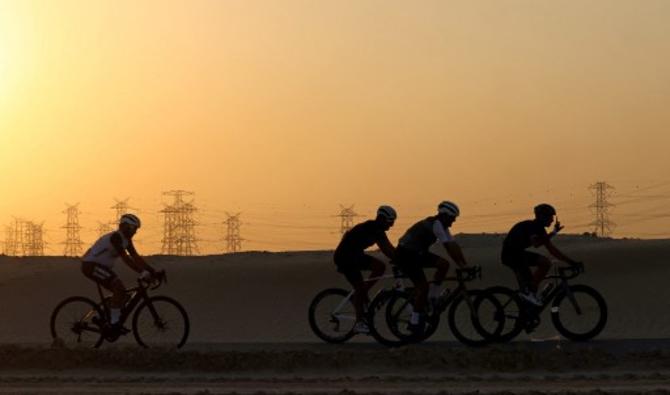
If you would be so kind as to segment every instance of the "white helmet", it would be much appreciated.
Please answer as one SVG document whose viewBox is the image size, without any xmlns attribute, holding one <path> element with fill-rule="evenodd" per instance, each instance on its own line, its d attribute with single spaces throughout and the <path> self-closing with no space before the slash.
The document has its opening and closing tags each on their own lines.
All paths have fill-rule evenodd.
<svg viewBox="0 0 670 395">
<path fill-rule="evenodd" d="M 125 214 L 120 217 L 119 224 L 127 224 L 137 227 L 135 228 L 140 228 L 141 224 L 141 222 L 139 218 L 133 214 L 129 213 Z"/>
<path fill-rule="evenodd" d="M 445 214 L 449 215 L 453 217 L 458 217 L 460 213 L 460 211 L 458 207 L 455 203 L 448 201 L 442 201 L 438 206 L 438 213 L 441 214 Z"/>
<path fill-rule="evenodd" d="M 396 220 L 397 216 L 397 214 L 395 210 L 390 206 L 386 205 L 383 205 L 378 208 L 377 212 L 377 216 L 380 217 L 384 218 L 387 222 L 392 222 Z"/>
</svg>

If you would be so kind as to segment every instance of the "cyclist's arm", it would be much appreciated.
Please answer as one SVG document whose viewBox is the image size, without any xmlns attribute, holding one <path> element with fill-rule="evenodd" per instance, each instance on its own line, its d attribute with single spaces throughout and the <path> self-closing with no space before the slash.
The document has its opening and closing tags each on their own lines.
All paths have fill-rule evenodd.
<svg viewBox="0 0 670 395">
<path fill-rule="evenodd" d="M 139 267 L 139 270 L 136 270 L 140 273 L 144 271 L 147 271 L 153 275 L 156 271 L 149 265 L 146 262 L 138 253 L 135 248 L 131 240 L 128 247 L 128 252 L 134 263 L 136 267 Z"/>
<path fill-rule="evenodd" d="M 114 248 L 121 259 L 132 269 L 138 273 L 140 273 L 148 266 L 141 258 L 136 262 L 136 257 L 129 255 L 129 252 L 133 252 L 135 256 L 139 257 L 131 241 L 129 244 L 128 251 L 124 249 L 120 234 L 114 234 L 111 238 L 111 243 Z M 153 269 L 148 271 L 153 273 Z"/>
<path fill-rule="evenodd" d="M 436 220 L 433 225 L 433 231 L 438 241 L 440 241 L 443 245 L 449 255 L 458 265 L 462 267 L 467 265 L 466 261 L 461 248 L 449 231 L 444 228 L 440 222 Z"/>
<path fill-rule="evenodd" d="M 546 234 L 542 235 L 534 234 L 530 236 L 531 245 L 536 248 L 539 247 L 543 246 L 547 246 L 548 243 L 550 243 L 550 239 L 549 235 Z"/>
<path fill-rule="evenodd" d="M 393 259 L 393 258 L 395 254 L 395 248 L 389 240 L 385 233 L 384 237 L 380 239 L 377 243 L 377 245 L 384 255 L 386 255 L 389 259 Z"/>
<path fill-rule="evenodd" d="M 131 256 L 127 252 L 123 245 L 121 237 L 118 233 L 113 234 L 110 240 L 112 245 L 121 259 L 130 267 L 137 272 L 141 272 L 141 269 L 139 269 Z"/>
<path fill-rule="evenodd" d="M 568 263 L 572 265 L 576 264 L 577 262 L 568 257 L 564 254 L 549 241 L 547 240 L 548 241 L 544 244 L 547 249 L 553 256 L 562 261 Z"/>
<path fill-rule="evenodd" d="M 460 246 L 457 242 L 453 241 L 443 243 L 443 244 L 450 257 L 461 267 L 463 267 L 467 265 L 464 255 Z"/>
</svg>

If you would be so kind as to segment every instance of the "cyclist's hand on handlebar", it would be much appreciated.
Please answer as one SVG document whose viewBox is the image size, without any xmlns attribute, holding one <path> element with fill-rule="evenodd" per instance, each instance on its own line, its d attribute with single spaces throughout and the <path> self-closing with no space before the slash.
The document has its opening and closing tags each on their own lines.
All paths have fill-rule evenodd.
<svg viewBox="0 0 670 395">
<path fill-rule="evenodd" d="M 153 278 L 154 274 L 151 272 L 147 270 L 143 270 L 145 271 L 142 271 L 139 277 L 140 280 L 147 282 L 151 282 L 151 281 Z"/>
</svg>

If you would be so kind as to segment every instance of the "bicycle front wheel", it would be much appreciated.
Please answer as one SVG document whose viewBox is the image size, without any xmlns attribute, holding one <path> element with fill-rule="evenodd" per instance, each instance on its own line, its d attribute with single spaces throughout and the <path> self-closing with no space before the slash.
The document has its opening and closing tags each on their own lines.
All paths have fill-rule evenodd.
<svg viewBox="0 0 670 395">
<path fill-rule="evenodd" d="M 309 307 L 308 316 L 309 325 L 313 332 L 321 339 L 329 343 L 342 343 L 347 341 L 354 336 L 354 328 L 356 321 L 356 314 L 352 299 L 349 295 L 351 292 L 336 288 L 333 288 L 324 290 L 315 296 Z"/>
<path fill-rule="evenodd" d="M 188 316 L 184 308 L 176 300 L 163 296 L 156 296 L 148 299 L 141 304 L 135 312 L 132 325 L 134 336 L 138 344 L 144 347 L 151 348 L 157 347 L 174 348 L 180 348 L 185 344 L 189 334 L 190 326 Z"/>
<path fill-rule="evenodd" d="M 101 327 L 105 321 L 103 312 L 97 304 L 88 298 L 82 297 L 70 297 L 58 304 L 51 315 L 50 324 L 51 335 L 55 343 L 59 343 L 67 347 L 92 348 L 96 348 L 100 346 L 104 340 Z"/>
<path fill-rule="evenodd" d="M 560 333 L 567 338 L 574 341 L 584 341 L 589 340 L 596 336 L 604 329 L 607 319 L 607 306 L 603 297 L 594 289 L 585 285 L 573 285 L 568 287 L 567 291 L 560 294 L 554 299 L 551 310 L 553 324 Z"/>
</svg>

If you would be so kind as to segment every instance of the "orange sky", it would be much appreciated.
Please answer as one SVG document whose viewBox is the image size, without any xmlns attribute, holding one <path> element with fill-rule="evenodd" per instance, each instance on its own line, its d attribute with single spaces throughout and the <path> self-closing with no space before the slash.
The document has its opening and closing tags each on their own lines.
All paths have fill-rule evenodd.
<svg viewBox="0 0 670 395">
<path fill-rule="evenodd" d="M 0 1 L 0 184 L 5 188 L 0 203 L 0 223 L 8 224 L 14 216 L 45 222 L 53 254 L 61 251 L 64 202 L 81 202 L 84 241 L 92 241 L 98 221 L 111 220 L 113 199 L 129 197 L 147 224 L 139 236 L 147 253 L 160 250 L 162 190 L 181 189 L 196 191 L 203 253 L 221 250 L 223 210 L 243 211 L 245 249 L 330 248 L 338 241 L 336 215 L 340 203 L 355 203 L 360 214 L 371 214 L 380 202 L 395 205 L 401 216 L 392 239 L 418 218 L 431 214 L 437 201 L 453 198 L 464 209 L 455 231 L 505 231 L 538 201 L 556 202 L 563 222 L 574 232 L 587 231 L 590 220 L 588 184 L 604 179 L 618 189 L 613 201 L 624 203 L 613 211 L 618 236 L 670 236 L 668 211 L 670 126 L 670 1 L 200 1 Z"/>
</svg>

